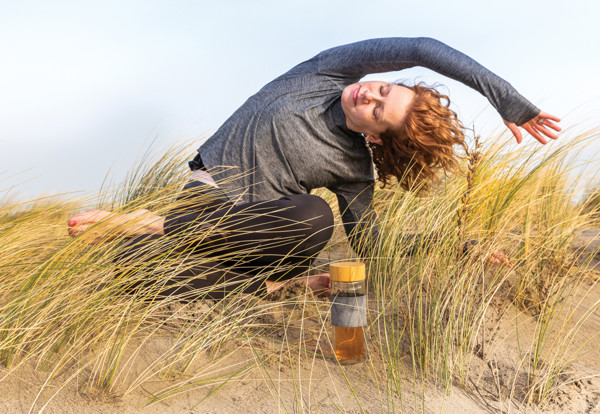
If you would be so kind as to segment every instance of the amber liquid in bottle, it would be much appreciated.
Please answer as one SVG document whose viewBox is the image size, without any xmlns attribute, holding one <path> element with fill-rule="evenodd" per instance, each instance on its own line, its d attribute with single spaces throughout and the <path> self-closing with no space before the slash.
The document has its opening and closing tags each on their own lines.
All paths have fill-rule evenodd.
<svg viewBox="0 0 600 414">
<path fill-rule="evenodd" d="M 352 363 L 356 362 L 364 357 L 364 344 L 363 327 L 342 327 L 334 326 L 335 340 L 335 354 L 341 364 L 348 363 Z"/>
</svg>

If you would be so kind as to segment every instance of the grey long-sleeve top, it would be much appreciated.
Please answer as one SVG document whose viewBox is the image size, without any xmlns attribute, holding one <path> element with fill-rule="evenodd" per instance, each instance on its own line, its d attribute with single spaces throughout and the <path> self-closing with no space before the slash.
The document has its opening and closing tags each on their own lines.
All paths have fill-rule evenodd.
<svg viewBox="0 0 600 414">
<path fill-rule="evenodd" d="M 539 114 L 540 110 L 524 98 L 508 83 L 465 55 L 436 40 L 428 38 L 385 38 L 368 40 L 329 49 L 298 65 L 265 86 L 242 105 L 198 150 L 205 165 L 234 204 L 255 201 L 277 199 L 285 195 L 309 193 L 314 188 L 325 187 L 336 194 L 347 235 L 356 235 L 365 230 L 376 232 L 372 203 L 374 186 L 374 174 L 371 156 L 361 135 L 348 129 L 340 100 L 342 90 L 368 74 L 401 70 L 416 66 L 426 67 L 475 89 L 485 96 L 505 120 L 521 125 Z M 350 237 L 355 249 L 354 237 Z"/>
</svg>

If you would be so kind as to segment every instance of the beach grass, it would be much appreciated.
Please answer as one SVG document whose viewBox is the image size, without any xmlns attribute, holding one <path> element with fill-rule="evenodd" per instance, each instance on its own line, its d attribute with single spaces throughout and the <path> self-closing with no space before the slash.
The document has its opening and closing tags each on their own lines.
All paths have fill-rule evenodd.
<svg viewBox="0 0 600 414">
<path fill-rule="evenodd" d="M 161 293 L 185 267 L 209 267 L 220 259 L 243 261 L 257 254 L 250 246 L 233 256 L 210 258 L 189 253 L 189 236 L 197 243 L 226 227 L 199 225 L 190 229 L 188 237 L 166 238 L 141 246 L 133 258 L 121 258 L 127 242 L 119 233 L 119 224 L 106 220 L 91 229 L 103 237 L 102 243 L 91 244 L 85 236 L 70 238 L 65 228 L 69 216 L 91 207 L 126 213 L 144 208 L 162 216 L 175 207 L 174 199 L 187 177 L 188 150 L 178 145 L 156 157 L 147 152 L 121 185 L 105 185 L 97 195 L 88 198 L 62 197 L 0 204 L 0 381 L 7 381 L 25 366 L 46 377 L 30 407 L 38 412 L 74 380 L 82 393 L 123 397 L 143 390 L 148 406 L 196 390 L 207 390 L 197 404 L 247 378 L 257 378 L 281 412 L 318 411 L 323 404 L 314 387 L 316 382 L 331 379 L 328 403 L 342 412 L 350 406 L 369 413 L 361 388 L 368 382 L 377 390 L 378 409 L 383 412 L 427 412 L 428 383 L 450 392 L 456 386 L 481 397 L 484 375 L 491 376 L 497 402 L 507 406 L 546 406 L 558 390 L 588 373 L 572 372 L 573 364 L 597 347 L 597 337 L 581 337 L 581 329 L 600 305 L 600 300 L 589 300 L 598 281 L 592 268 L 596 250 L 572 246 L 579 232 L 599 225 L 597 196 L 577 200 L 581 188 L 598 188 L 594 169 L 578 161 L 578 153 L 600 134 L 596 129 L 571 138 L 568 146 L 525 146 L 517 150 L 506 136 L 474 141 L 464 159 L 464 173 L 446 177 L 427 195 L 403 191 L 397 184 L 375 191 L 374 206 L 379 218 L 380 243 L 365 238 L 373 257 L 361 259 L 348 247 L 343 234 L 334 195 L 322 189 L 315 192 L 329 202 L 336 213 L 335 237 L 320 257 L 316 271 L 327 271 L 327 261 L 366 260 L 369 278 L 368 356 L 361 368 L 340 366 L 331 354 L 332 334 L 328 319 L 329 303 L 302 291 L 290 291 L 278 299 L 267 300 L 236 292 L 221 301 L 209 299 L 205 289 L 183 296 L 161 297 Z M 514 338 L 511 378 L 500 381 L 498 367 L 505 326 Z M 498 250 L 508 254 L 511 266 L 490 264 L 489 258 Z M 268 279 L 275 270 L 271 269 L 256 277 Z M 420 397 L 405 399 L 407 388 Z"/>
</svg>

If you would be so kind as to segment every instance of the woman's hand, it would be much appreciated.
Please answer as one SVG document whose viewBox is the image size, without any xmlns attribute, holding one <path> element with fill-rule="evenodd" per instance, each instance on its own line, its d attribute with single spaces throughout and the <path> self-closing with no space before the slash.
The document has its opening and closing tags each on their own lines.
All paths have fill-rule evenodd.
<svg viewBox="0 0 600 414">
<path fill-rule="evenodd" d="M 494 250 L 487 258 L 487 262 L 494 265 L 503 265 L 511 269 L 515 268 L 510 261 L 508 256 L 500 250 Z M 479 257 L 483 255 L 481 244 L 475 240 L 468 240 L 463 246 L 463 254 L 470 254 Z"/>
<path fill-rule="evenodd" d="M 496 265 L 500 265 L 501 264 L 509 268 L 509 269 L 513 269 L 514 267 L 506 254 L 500 251 L 494 251 L 488 258 L 489 263 Z"/>
<path fill-rule="evenodd" d="M 540 114 L 535 117 L 521 126 L 525 130 L 542 144 L 546 144 L 547 140 L 542 135 L 554 140 L 559 137 L 549 129 L 559 132 L 562 129 L 556 123 L 561 121 L 558 117 L 541 111 Z M 522 134 L 517 125 L 503 120 L 503 121 L 513 134 L 519 144 L 522 142 Z"/>
</svg>

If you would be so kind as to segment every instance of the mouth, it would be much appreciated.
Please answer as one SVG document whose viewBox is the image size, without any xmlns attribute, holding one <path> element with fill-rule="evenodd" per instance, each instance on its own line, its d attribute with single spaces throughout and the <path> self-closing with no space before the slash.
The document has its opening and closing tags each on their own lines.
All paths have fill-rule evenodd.
<svg viewBox="0 0 600 414">
<path fill-rule="evenodd" d="M 359 92 L 361 87 L 359 86 L 353 91 L 352 96 L 352 98 L 354 102 L 355 107 L 357 104 Z"/>
</svg>

